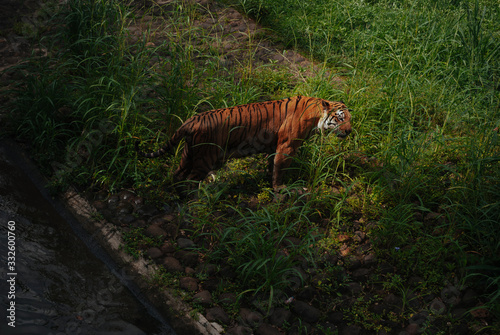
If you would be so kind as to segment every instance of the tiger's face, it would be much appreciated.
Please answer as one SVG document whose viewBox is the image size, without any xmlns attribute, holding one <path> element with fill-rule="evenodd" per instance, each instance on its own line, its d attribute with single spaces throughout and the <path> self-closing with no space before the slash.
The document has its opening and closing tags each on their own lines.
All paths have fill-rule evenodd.
<svg viewBox="0 0 500 335">
<path fill-rule="evenodd" d="M 349 111 L 346 106 L 342 103 L 335 103 L 333 104 L 323 105 L 323 114 L 318 123 L 318 129 L 326 131 L 334 131 L 339 138 L 345 138 L 350 134 L 352 130 L 350 120 L 351 122 L 351 115 Z"/>
</svg>

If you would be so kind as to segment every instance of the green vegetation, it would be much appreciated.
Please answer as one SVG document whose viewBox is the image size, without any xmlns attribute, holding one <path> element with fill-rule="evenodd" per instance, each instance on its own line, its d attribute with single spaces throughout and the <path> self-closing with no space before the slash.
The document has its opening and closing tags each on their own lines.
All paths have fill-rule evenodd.
<svg viewBox="0 0 500 335">
<path fill-rule="evenodd" d="M 306 76 L 274 64 L 254 65 L 255 44 L 236 44 L 238 56 L 229 65 L 222 52 L 222 34 L 213 34 L 193 24 L 200 14 L 197 5 L 181 1 L 143 13 L 113 0 L 72 0 L 49 22 L 52 26 L 36 44 L 50 52 L 44 57 L 35 55 L 21 65 L 7 70 L 22 77 L 2 93 L 14 97 L 10 106 L 10 134 L 30 143 L 33 154 L 58 190 L 72 184 L 83 188 L 116 190 L 128 186 L 157 204 L 178 200 L 169 190 L 179 153 L 156 160 L 138 160 L 132 145 L 138 139 L 146 140 L 151 149 L 165 141 L 181 122 L 200 111 L 299 94 L 343 101 L 353 110 L 353 135 L 344 141 L 317 135 L 304 145 L 287 175 L 287 194 L 278 198 L 270 191 L 263 158 L 234 161 L 218 173 L 216 184 L 202 184 L 188 211 L 184 202 L 182 215 L 193 222 L 192 236 L 208 241 L 202 250 L 210 261 L 223 262 L 238 271 L 242 292 L 271 295 L 285 287 L 290 277 L 302 278 L 296 267 L 300 255 L 313 264 L 318 254 L 339 251 L 338 233 L 352 236 L 357 229 L 370 235 L 378 258 L 398 268 L 397 277 L 380 275 L 377 280 L 386 281 L 385 290 L 404 293 L 408 277 L 421 277 L 418 290 L 437 293 L 446 283 L 481 286 L 490 312 L 500 319 L 500 154 L 498 132 L 500 121 L 500 10 L 496 0 L 403 1 L 319 0 L 226 0 L 275 32 L 270 37 L 290 48 L 295 47 L 321 64 L 321 70 Z M 353 320 L 378 330 L 379 326 L 364 309 L 360 299 L 351 307 Z M 157 243 L 144 238 L 141 231 L 132 231 L 127 237 L 129 252 L 137 256 L 142 244 Z M 302 244 L 292 246 L 284 242 L 291 237 L 300 237 Z M 320 287 L 337 289 L 341 284 L 322 281 Z M 342 85 L 334 84 L 332 72 L 342 78 Z M 408 317 L 410 309 L 393 318 Z"/>
</svg>

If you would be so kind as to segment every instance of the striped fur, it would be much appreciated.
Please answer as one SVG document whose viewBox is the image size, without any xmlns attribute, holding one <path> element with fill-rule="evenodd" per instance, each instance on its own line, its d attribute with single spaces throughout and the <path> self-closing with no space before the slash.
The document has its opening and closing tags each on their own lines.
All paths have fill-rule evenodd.
<svg viewBox="0 0 500 335">
<path fill-rule="evenodd" d="M 269 167 L 272 172 L 272 184 L 275 189 L 282 184 L 283 170 L 290 165 L 291 159 L 304 140 L 309 137 L 313 129 L 332 130 L 341 138 L 346 137 L 351 131 L 351 114 L 343 102 L 333 102 L 315 98 L 298 96 L 288 99 L 250 104 L 200 113 L 190 118 L 175 132 L 170 140 L 156 152 L 144 153 L 139 148 L 139 142 L 136 143 L 136 150 L 141 157 L 153 158 L 168 153 L 178 146 L 182 139 L 186 139 L 180 164 L 174 175 L 174 181 L 189 180 L 202 181 L 209 172 L 218 168 L 226 159 L 243 157 L 258 153 L 269 153 Z"/>
</svg>

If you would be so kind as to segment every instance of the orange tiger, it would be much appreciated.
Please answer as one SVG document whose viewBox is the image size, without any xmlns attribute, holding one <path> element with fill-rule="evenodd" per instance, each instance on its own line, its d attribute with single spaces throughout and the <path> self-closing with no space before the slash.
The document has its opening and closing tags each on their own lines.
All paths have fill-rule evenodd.
<svg viewBox="0 0 500 335">
<path fill-rule="evenodd" d="M 139 140 L 135 144 L 135 148 L 140 156 L 150 158 L 157 157 L 171 151 L 178 146 L 182 139 L 186 139 L 180 164 L 174 175 L 174 181 L 190 180 L 201 181 L 212 171 L 218 169 L 228 158 L 239 158 L 258 153 L 269 153 L 269 169 L 272 173 L 272 185 L 275 190 L 282 184 L 283 172 L 290 164 L 293 157 L 304 140 L 308 138 L 314 129 L 325 130 L 333 130 L 339 138 L 345 138 L 351 131 L 351 114 L 343 102 L 335 102 L 309 97 L 298 96 L 287 99 L 256 103 L 202 112 L 185 121 L 166 144 L 156 152 L 148 153 L 142 152 L 139 148 Z"/>
</svg>

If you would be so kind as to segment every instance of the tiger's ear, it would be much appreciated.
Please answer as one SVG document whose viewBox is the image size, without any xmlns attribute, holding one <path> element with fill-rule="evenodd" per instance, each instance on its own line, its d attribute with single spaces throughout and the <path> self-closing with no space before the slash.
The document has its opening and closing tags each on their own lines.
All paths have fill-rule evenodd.
<svg viewBox="0 0 500 335">
<path fill-rule="evenodd" d="M 328 101 L 324 100 L 320 101 L 322 102 L 322 105 L 325 110 L 329 110 L 330 108 L 330 103 Z"/>
</svg>

